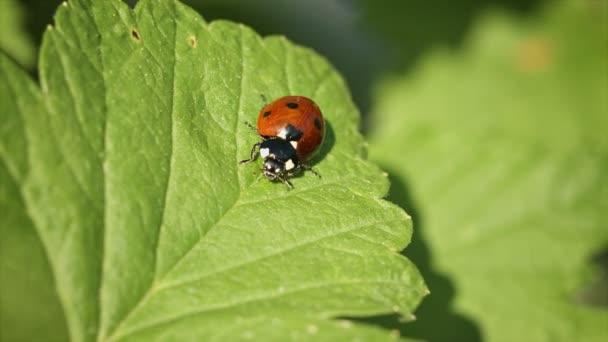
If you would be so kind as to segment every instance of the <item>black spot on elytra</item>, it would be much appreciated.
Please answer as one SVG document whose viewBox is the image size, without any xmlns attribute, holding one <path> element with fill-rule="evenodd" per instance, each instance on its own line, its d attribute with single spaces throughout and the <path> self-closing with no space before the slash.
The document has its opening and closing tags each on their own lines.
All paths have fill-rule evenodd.
<svg viewBox="0 0 608 342">
<path fill-rule="evenodd" d="M 314 126 L 319 130 L 321 130 L 322 126 L 322 124 L 320 120 L 318 119 L 320 118 L 315 118 L 314 121 Z"/>
<path fill-rule="evenodd" d="M 298 108 L 298 104 L 294 102 L 288 102 L 287 105 L 287 107 L 291 109 L 295 109 Z"/>
<path fill-rule="evenodd" d="M 270 115 L 271 113 L 271 111 L 266 111 L 265 113 L 264 111 L 263 117 L 266 117 Z"/>
<path fill-rule="evenodd" d="M 285 129 L 286 129 L 286 135 L 285 140 L 290 141 L 297 141 L 303 136 L 303 132 L 299 130 L 295 127 L 293 125 L 289 124 Z"/>
<path fill-rule="evenodd" d="M 131 35 L 134 40 L 139 41 L 140 41 L 141 38 L 137 30 L 133 29 L 131 31 Z"/>
</svg>

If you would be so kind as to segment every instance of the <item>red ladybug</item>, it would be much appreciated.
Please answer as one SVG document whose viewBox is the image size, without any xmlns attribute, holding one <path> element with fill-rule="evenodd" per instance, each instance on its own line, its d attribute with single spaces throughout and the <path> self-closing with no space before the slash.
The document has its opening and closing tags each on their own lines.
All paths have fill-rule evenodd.
<svg viewBox="0 0 608 342">
<path fill-rule="evenodd" d="M 288 179 L 303 169 L 310 170 L 317 176 L 319 176 L 308 163 L 317 152 L 323 141 L 325 134 L 325 124 L 322 113 L 316 103 L 307 97 L 299 96 L 284 96 L 265 106 L 260 112 L 257 124 L 257 132 L 263 140 L 252 147 L 250 158 L 239 162 L 242 164 L 252 162 L 259 153 L 264 160 L 264 165 L 261 171 L 269 180 L 280 180 L 289 187 L 294 187 Z"/>
</svg>

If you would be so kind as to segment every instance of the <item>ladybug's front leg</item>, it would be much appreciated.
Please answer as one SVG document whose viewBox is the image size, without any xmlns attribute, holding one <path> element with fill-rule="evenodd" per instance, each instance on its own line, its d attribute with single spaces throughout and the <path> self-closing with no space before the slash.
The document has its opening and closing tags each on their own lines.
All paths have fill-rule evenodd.
<svg viewBox="0 0 608 342">
<path fill-rule="evenodd" d="M 254 144 L 251 151 L 250 158 L 248 159 L 242 160 L 238 163 L 241 164 L 246 164 L 251 162 L 255 160 L 257 156 L 259 147 L 260 147 L 261 143 L 259 142 L 255 144 Z"/>
<path fill-rule="evenodd" d="M 290 190 L 294 188 L 293 184 L 285 177 L 278 177 L 278 179 L 280 179 L 288 188 L 288 190 Z"/>
</svg>

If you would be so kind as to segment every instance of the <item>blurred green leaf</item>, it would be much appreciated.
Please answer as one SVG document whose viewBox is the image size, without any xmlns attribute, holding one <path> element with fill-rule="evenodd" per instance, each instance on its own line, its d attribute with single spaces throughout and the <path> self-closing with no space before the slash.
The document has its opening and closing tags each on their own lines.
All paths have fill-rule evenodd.
<svg viewBox="0 0 608 342">
<path fill-rule="evenodd" d="M 400 187 L 393 188 L 390 198 L 413 210 L 418 248 L 405 251 L 422 269 L 432 294 L 417 313 L 419 321 L 403 325 L 404 335 L 449 341 L 470 340 L 476 338 L 491 341 L 602 341 L 608 336 L 608 309 L 579 302 L 575 295 L 587 279 L 590 257 L 608 244 L 608 134 L 608 103 L 605 2 L 565 2 L 549 8 L 540 16 L 517 20 L 499 13 L 490 13 L 477 23 L 463 51 L 459 53 L 436 51 L 408 79 L 394 79 L 379 89 L 370 155 L 391 173 Z M 435 298 L 442 298 L 443 302 L 430 305 Z"/>
<path fill-rule="evenodd" d="M 356 0 L 362 9 L 363 23 L 377 33 L 380 38 L 386 43 L 386 49 L 393 55 L 389 64 L 393 69 L 406 70 L 416 66 L 416 62 L 434 47 L 441 45 L 454 48 L 459 47 L 467 36 L 476 18 L 488 8 L 504 8 L 517 13 L 528 13 L 547 0 L 462 0 L 458 1 L 426 0 L 386 0 L 382 1 L 368 0 Z"/>
<path fill-rule="evenodd" d="M 22 324 L 2 334 L 9 341 L 22 335 L 65 337 L 65 324 L 72 340 L 200 340 L 205 338 L 275 340 L 312 336 L 321 340 L 339 340 L 347 338 L 386 339 L 397 337 L 386 330 L 331 318 L 395 312 L 408 318 L 427 290 L 415 266 L 397 253 L 408 243 L 411 232 L 410 219 L 400 208 L 381 199 L 387 192 L 388 182 L 377 167 L 364 159 L 364 142 L 357 130 L 359 118 L 343 82 L 323 58 L 280 37 L 261 38 L 245 26 L 223 21 L 207 24 L 197 13 L 175 1 L 141 1 L 134 11 L 120 1 L 75 0 L 63 4 L 55 16 L 55 25 L 46 31 L 40 57 L 40 89 L 5 56 L 0 57 L 2 191 L 2 216 L 0 241 L 18 240 L 21 251 L 3 250 L 1 292 L 13 301 L 0 303 L 2 323 L 20 319 Z M 271 99 L 288 93 L 313 97 L 324 111 L 330 129 L 316 166 L 323 180 L 307 175 L 294 179 L 295 191 L 258 178 L 257 165 L 237 166 L 259 138 L 242 123 L 255 120 L 261 104 L 260 93 Z M 41 335 L 26 331 L 29 319 L 41 319 L 45 310 L 54 316 L 39 325 L 56 328 Z M 17 267 L 26 275 L 30 259 L 42 272 L 31 279 L 4 277 Z M 15 290 L 27 282 L 28 292 L 42 298 L 39 304 Z M 29 305 L 23 313 L 12 311 L 19 302 Z"/>
<path fill-rule="evenodd" d="M 34 43 L 27 33 L 25 21 L 25 8 L 16 0 L 2 0 L 0 3 L 0 49 L 10 56 L 23 66 L 29 68 L 33 68 L 35 61 L 35 56 L 36 52 Z"/>
<path fill-rule="evenodd" d="M 26 175 L 30 166 L 25 151 L 27 144 L 22 113 L 39 113 L 44 110 L 39 90 L 12 62 L 8 62 L 6 57 L 0 54 L 0 111 L 2 119 L 0 123 L 0 154 L 1 158 L 0 171 L 0 341 L 36 341 L 43 335 L 47 341 L 65 341 L 67 337 L 66 325 L 46 251 L 38 236 L 34 223 L 26 207 L 23 188 L 27 180 Z"/>
</svg>

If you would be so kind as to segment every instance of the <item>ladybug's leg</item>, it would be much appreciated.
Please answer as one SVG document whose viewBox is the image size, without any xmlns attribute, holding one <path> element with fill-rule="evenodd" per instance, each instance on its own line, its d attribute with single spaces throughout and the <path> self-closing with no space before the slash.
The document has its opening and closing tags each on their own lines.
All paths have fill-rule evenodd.
<svg viewBox="0 0 608 342">
<path fill-rule="evenodd" d="M 238 163 L 241 164 L 246 164 L 251 162 L 255 160 L 257 156 L 259 147 L 260 147 L 261 143 L 257 142 L 259 143 L 254 144 L 251 151 L 250 158 L 248 159 L 242 160 Z"/>
<path fill-rule="evenodd" d="M 266 106 L 268 103 L 266 96 L 264 94 L 260 94 L 260 97 L 262 101 L 264 106 Z"/>
<path fill-rule="evenodd" d="M 290 190 L 294 188 L 293 184 L 285 177 L 279 177 L 279 178 L 288 188 L 288 190 Z"/>
<path fill-rule="evenodd" d="M 319 178 L 321 178 L 320 174 L 313 169 L 309 164 L 303 163 L 299 166 L 305 170 L 309 170 L 314 175 Z"/>
</svg>

